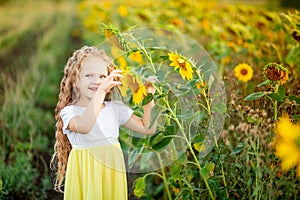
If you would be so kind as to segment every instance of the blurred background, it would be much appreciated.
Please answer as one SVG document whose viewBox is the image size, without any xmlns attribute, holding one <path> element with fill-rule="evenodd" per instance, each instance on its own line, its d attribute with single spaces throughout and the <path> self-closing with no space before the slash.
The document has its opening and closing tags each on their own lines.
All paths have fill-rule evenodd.
<svg viewBox="0 0 300 200">
<path fill-rule="evenodd" d="M 52 189 L 55 176 L 49 166 L 55 140 L 55 126 L 54 111 L 58 97 L 60 81 L 63 75 L 63 68 L 68 58 L 74 50 L 79 48 L 83 45 L 99 45 L 105 38 L 101 28 L 101 23 L 111 23 L 123 31 L 133 26 L 140 27 L 147 27 L 151 26 L 167 28 L 179 31 L 197 40 L 208 52 L 219 67 L 220 74 L 224 77 L 230 75 L 234 66 L 241 62 L 248 62 L 254 69 L 260 69 L 266 63 L 279 60 L 277 47 L 281 48 L 279 54 L 290 67 L 294 74 L 299 73 L 299 51 L 292 53 L 290 47 L 296 43 L 292 38 L 294 28 L 289 23 L 283 24 L 286 19 L 281 17 L 280 13 L 293 12 L 300 7 L 300 0 L 238 0 L 214 1 L 178 0 L 166 1 L 162 0 L 154 1 L 121 1 L 72 1 L 54 0 L 50 1 L 24 0 L 0 0 L 0 139 L 0 199 L 59 199 L 63 197 Z M 248 84 L 250 92 L 254 90 L 254 85 L 260 82 L 260 73 L 254 75 L 253 82 Z M 134 199 L 133 195 L 129 194 L 130 199 Z"/>
</svg>

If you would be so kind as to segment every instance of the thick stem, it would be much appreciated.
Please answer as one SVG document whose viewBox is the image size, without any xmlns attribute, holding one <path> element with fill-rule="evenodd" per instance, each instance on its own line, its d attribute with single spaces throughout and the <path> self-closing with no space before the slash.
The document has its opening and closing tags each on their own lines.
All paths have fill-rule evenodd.
<svg viewBox="0 0 300 200">
<path fill-rule="evenodd" d="M 278 107 L 277 109 L 278 105 L 277 101 L 274 101 L 274 119 L 277 120 L 278 111 Z"/>
<path fill-rule="evenodd" d="M 275 99 L 273 103 L 274 107 L 274 119 L 277 120 L 278 112 L 278 103 Z M 274 92 L 277 93 L 278 91 L 279 85 L 277 84 L 276 83 L 275 90 Z"/>
<path fill-rule="evenodd" d="M 164 182 L 166 191 L 167 191 L 167 193 L 169 200 L 172 200 L 171 191 L 170 193 L 169 186 L 166 176 L 164 169 L 164 167 L 162 163 L 161 157 L 159 153 L 157 153 L 157 155 L 159 162 L 162 174 L 162 178 Z"/>
</svg>

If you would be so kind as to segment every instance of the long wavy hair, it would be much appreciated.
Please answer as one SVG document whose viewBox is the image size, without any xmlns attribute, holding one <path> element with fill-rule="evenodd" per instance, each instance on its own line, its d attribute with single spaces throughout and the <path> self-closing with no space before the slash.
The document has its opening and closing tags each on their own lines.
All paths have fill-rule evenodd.
<svg viewBox="0 0 300 200">
<path fill-rule="evenodd" d="M 103 50 L 99 50 L 93 46 L 91 47 L 85 46 L 80 49 L 74 52 L 67 62 L 64 69 L 64 76 L 60 84 L 60 88 L 59 99 L 55 109 L 56 129 L 56 141 L 54 147 L 54 153 L 51 160 L 50 164 L 51 170 L 57 170 L 56 177 L 55 185 L 54 189 L 57 191 L 62 192 L 62 185 L 64 180 L 68 158 L 70 152 L 72 147 L 68 139 L 66 134 L 64 134 L 62 129 L 63 125 L 63 122 L 60 116 L 60 112 L 65 106 L 72 105 L 78 101 L 80 97 L 80 91 L 76 83 L 79 79 L 79 74 L 85 59 L 90 56 L 95 56 L 100 58 L 107 64 L 108 74 L 116 68 L 111 58 L 107 56 Z M 113 91 L 106 94 L 105 101 L 112 101 L 112 95 Z"/>
</svg>

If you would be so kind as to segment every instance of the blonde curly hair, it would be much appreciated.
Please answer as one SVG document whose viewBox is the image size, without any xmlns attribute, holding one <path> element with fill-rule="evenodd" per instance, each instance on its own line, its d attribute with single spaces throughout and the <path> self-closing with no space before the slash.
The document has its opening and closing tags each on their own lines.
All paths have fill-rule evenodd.
<svg viewBox="0 0 300 200">
<path fill-rule="evenodd" d="M 74 52 L 72 56 L 68 60 L 65 66 L 64 71 L 64 76 L 60 84 L 60 88 L 59 99 L 55 109 L 56 129 L 56 136 L 55 134 L 56 141 L 54 147 L 54 153 L 51 160 L 50 164 L 51 170 L 57 170 L 57 174 L 54 189 L 57 191 L 62 192 L 62 184 L 64 180 L 68 158 L 70 152 L 72 147 L 68 139 L 66 134 L 64 134 L 62 129 L 63 125 L 63 122 L 60 116 L 60 111 L 66 106 L 71 105 L 75 103 L 79 100 L 80 96 L 80 91 L 75 81 L 79 80 L 79 74 L 85 59 L 90 56 L 95 56 L 100 58 L 107 64 L 108 74 L 116 68 L 111 58 L 107 56 L 103 50 L 99 50 L 93 46 L 91 47 L 85 46 L 80 49 Z M 106 94 L 105 101 L 112 101 L 112 91 Z"/>
</svg>

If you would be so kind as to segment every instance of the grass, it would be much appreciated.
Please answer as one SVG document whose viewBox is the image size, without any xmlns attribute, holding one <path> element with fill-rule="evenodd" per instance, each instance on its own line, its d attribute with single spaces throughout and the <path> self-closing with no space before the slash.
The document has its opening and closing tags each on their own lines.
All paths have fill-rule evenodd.
<svg viewBox="0 0 300 200">
<path fill-rule="evenodd" d="M 10 3 L 1 8 L 7 14 L 10 10 L 14 11 L 6 16 L 8 22 L 3 25 L 8 28 L 9 21 L 12 22 L 16 16 L 24 14 L 24 10 L 31 10 L 22 22 L 15 26 L 21 26 L 16 32 L 10 31 L 3 31 L 0 37 L 2 42 L 1 51 L 1 61 L 7 61 L 5 67 L 1 69 L 3 73 L 2 77 L 3 89 L 0 118 L 1 122 L 1 155 L 2 161 L 0 166 L 2 185 L 1 196 L 6 199 L 15 198 L 28 198 L 43 199 L 47 197 L 46 190 L 51 190 L 52 186 L 51 173 L 48 168 L 50 155 L 53 147 L 55 130 L 54 129 L 55 124 L 53 115 L 53 111 L 55 106 L 59 88 L 59 81 L 62 75 L 63 68 L 66 61 L 66 57 L 72 53 L 74 46 L 78 45 L 79 39 L 71 36 L 76 23 L 76 16 L 73 11 L 75 6 L 74 2 L 55 3 L 47 2 L 43 2 L 37 3 L 30 0 L 29 4 Z M 24 167 L 29 169 L 27 173 L 22 173 Z M 0 15 L 6 15 L 2 11 Z M 6 60 L 11 60 L 16 62 L 9 62 Z M 26 163 L 25 167 L 21 162 Z M 20 176 L 19 180 L 16 176 Z"/>
</svg>

